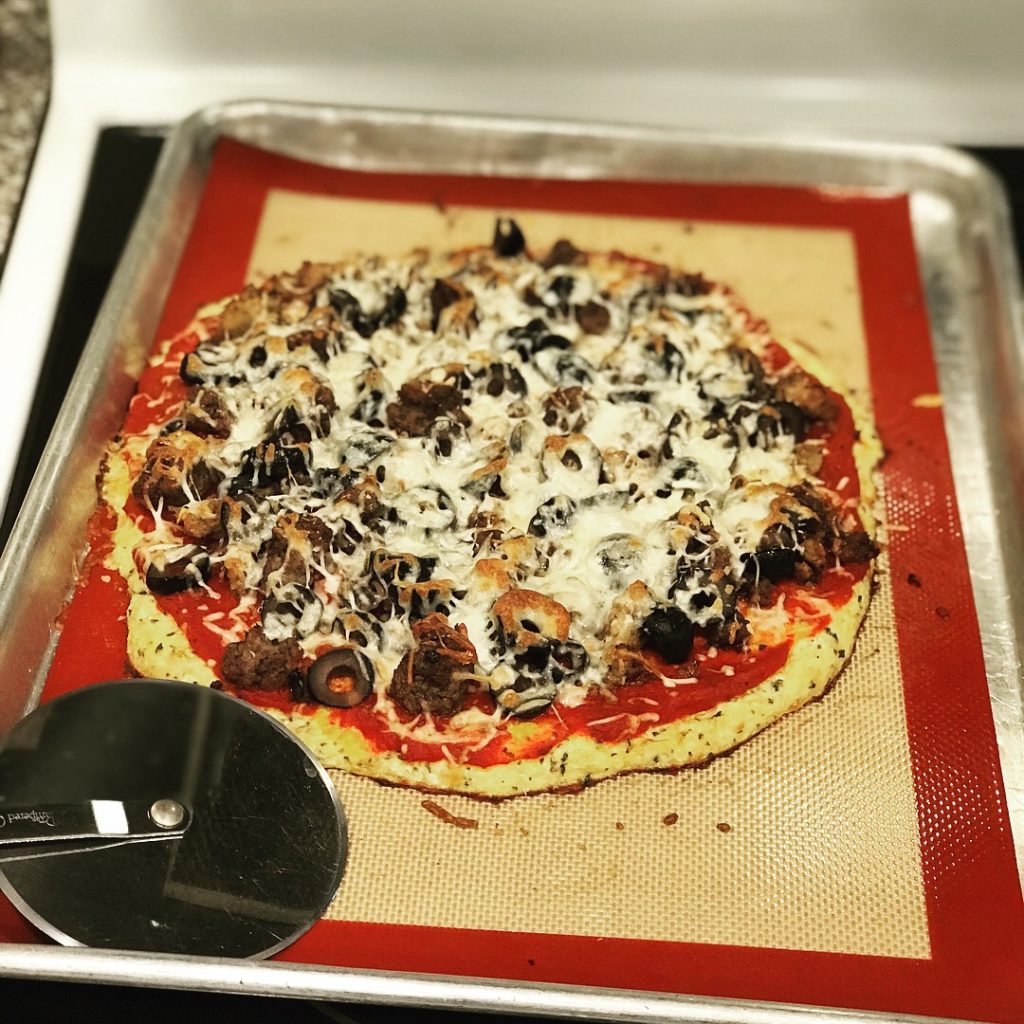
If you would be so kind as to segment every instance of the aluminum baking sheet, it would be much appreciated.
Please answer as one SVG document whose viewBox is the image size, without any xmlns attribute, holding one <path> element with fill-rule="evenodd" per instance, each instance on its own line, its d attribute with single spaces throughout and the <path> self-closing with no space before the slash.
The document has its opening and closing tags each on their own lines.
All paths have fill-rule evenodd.
<svg viewBox="0 0 1024 1024">
<path fill-rule="evenodd" d="M 1020 357 L 1014 266 L 1005 209 L 998 187 L 973 161 L 948 151 L 916 148 L 772 144 L 644 130 L 249 103 L 203 111 L 180 128 L 166 150 L 151 190 L 0 569 L 0 642 L 7 657 L 8 681 L 0 697 L 0 728 L 36 701 L 54 643 L 50 627 L 67 593 L 85 522 L 94 500 L 91 481 L 102 446 L 119 424 L 156 324 L 200 198 L 214 142 L 223 135 L 293 157 L 351 169 L 577 179 L 623 179 L 894 190 L 909 193 L 918 259 L 926 289 L 958 496 L 999 737 L 1003 771 L 1017 838 L 1022 764 L 1019 681 L 1020 600 L 1006 583 L 1019 573 L 1021 556 L 1014 526 L 1021 501 L 1019 397 Z M 10 947 L 0 950 L 0 971 L 202 987 L 225 987 L 247 978 L 250 991 L 297 991 L 316 996 L 363 998 L 547 1013 L 677 1019 L 785 1019 L 841 1013 L 722 1000 L 469 981 L 297 967 L 156 962 L 138 956 Z"/>
</svg>

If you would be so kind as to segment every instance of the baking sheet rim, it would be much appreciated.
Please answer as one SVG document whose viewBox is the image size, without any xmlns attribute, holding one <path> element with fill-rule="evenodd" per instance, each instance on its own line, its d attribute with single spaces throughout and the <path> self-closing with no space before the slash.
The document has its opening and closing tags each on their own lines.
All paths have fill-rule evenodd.
<svg viewBox="0 0 1024 1024">
<path fill-rule="evenodd" d="M 136 296 L 146 269 L 143 258 L 153 232 L 172 214 L 175 196 L 189 173 L 205 174 L 216 138 L 228 136 L 301 159 L 314 159 L 311 153 L 273 145 L 266 129 L 251 131 L 262 120 L 273 135 L 274 124 L 295 120 L 331 127 L 349 120 L 368 124 L 417 125 L 425 128 L 538 133 L 682 147 L 692 161 L 695 152 L 711 148 L 771 153 L 792 164 L 812 164 L 815 157 L 852 162 L 872 180 L 858 187 L 914 192 L 915 173 L 925 180 L 920 188 L 936 187 L 936 177 L 971 193 L 977 207 L 972 216 L 987 223 L 986 249 L 995 266 L 1004 322 L 1021 350 L 1021 335 L 1013 316 L 1016 261 L 1009 243 L 1005 198 L 990 172 L 968 156 L 938 147 L 842 142 L 753 139 L 619 125 L 382 110 L 259 101 L 239 101 L 206 107 L 181 123 L 167 145 L 62 409 L 0 566 L 0 631 L 9 621 L 18 592 L 17 584 L 43 526 L 47 495 L 71 449 L 76 427 L 88 413 L 97 388 L 96 371 L 114 344 L 121 316 Z M 481 980 L 276 964 L 258 967 L 260 982 L 236 981 L 252 992 L 400 1002 L 393 979 L 424 987 L 408 1000 L 421 1004 L 576 1016 L 591 1011 L 626 1020 L 641 1012 L 643 1017 L 668 1020 L 724 1019 L 728 1011 L 739 1021 L 803 1019 L 809 1012 L 819 1019 L 924 1021 L 928 1018 L 679 995 L 639 994 L 640 1006 L 634 1011 L 626 991 Z M 34 976 L 78 976 L 83 980 L 146 984 L 160 982 L 160 966 L 175 962 L 183 973 L 165 984 L 199 982 L 202 969 L 223 964 L 200 959 L 12 945 L 0 947 L 0 975 L 17 976 L 30 961 Z M 739 173 L 724 177 L 728 182 L 803 185 L 822 180 L 812 173 L 784 177 L 778 165 L 765 172 L 755 175 Z M 303 976 L 303 986 L 271 984 L 272 973 L 283 970 Z M 41 668 L 22 714 L 35 704 L 44 672 Z M 338 978 L 364 981 L 365 994 L 356 986 L 339 991 Z M 885 169 L 898 169 L 899 183 L 883 181 Z M 379 976 L 389 980 L 379 991 L 369 981 Z M 690 174 L 679 173 L 678 180 L 694 180 Z M 719 180 L 709 171 L 703 181 Z M 187 232 L 179 227 L 182 247 Z M 191 227 L 194 205 L 185 228 Z"/>
</svg>

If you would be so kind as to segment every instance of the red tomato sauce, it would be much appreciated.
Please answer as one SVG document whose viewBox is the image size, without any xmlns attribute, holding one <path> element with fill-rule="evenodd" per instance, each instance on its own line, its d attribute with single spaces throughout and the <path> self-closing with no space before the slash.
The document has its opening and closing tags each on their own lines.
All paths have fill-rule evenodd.
<svg viewBox="0 0 1024 1024">
<path fill-rule="evenodd" d="M 84 570 L 77 593 L 65 610 L 60 639 L 47 678 L 45 696 L 51 698 L 89 684 L 123 678 L 130 674 L 126 661 L 128 636 L 125 615 L 128 602 L 127 586 L 120 574 L 104 568 L 101 560 L 94 560 Z"/>
<path fill-rule="evenodd" d="M 812 626 L 812 635 L 827 627 L 831 620 L 831 613 L 821 609 L 817 601 L 824 600 L 837 609 L 851 599 L 854 586 L 863 579 L 867 571 L 867 563 L 858 563 L 825 572 L 809 594 L 806 588 L 792 581 L 785 581 L 777 586 L 784 595 L 784 608 Z M 809 595 L 814 601 L 807 600 Z"/>
<path fill-rule="evenodd" d="M 854 456 L 854 445 L 858 438 L 851 410 L 845 400 L 836 392 L 828 391 L 838 406 L 835 423 L 828 429 L 816 423 L 808 433 L 808 439 L 825 441 L 824 459 L 821 467 L 816 474 L 826 487 L 837 492 L 842 500 L 860 497 L 860 481 Z"/>
<path fill-rule="evenodd" d="M 123 429 L 126 434 L 141 433 L 155 424 L 164 422 L 175 413 L 184 401 L 189 387 L 180 377 L 180 365 L 185 355 L 195 349 L 199 341 L 198 333 L 192 331 L 183 333 L 173 340 L 161 361 L 155 365 L 149 362 L 140 377 L 137 391 L 130 402 Z"/>
<path fill-rule="evenodd" d="M 719 650 L 709 657 L 707 643 L 698 639 L 693 650 L 695 674 L 670 687 L 657 679 L 624 687 L 609 695 L 591 694 L 580 707 L 553 706 L 529 721 L 538 734 L 528 743 L 516 743 L 501 731 L 486 746 L 473 751 L 473 743 L 447 742 L 448 755 L 458 763 L 483 767 L 542 757 L 564 739 L 574 735 L 589 736 L 601 742 L 623 742 L 684 717 L 707 711 L 748 691 L 784 667 L 791 647 L 790 640 L 763 651 Z M 439 745 L 403 739 L 390 730 L 385 716 L 375 711 L 372 699 L 353 708 L 330 710 L 330 721 L 359 731 L 377 752 L 392 751 L 408 761 L 438 762 L 446 757 Z M 318 705 L 291 703 L 283 690 L 272 693 L 244 691 L 237 694 L 258 706 L 312 713 Z M 494 708 L 490 698 L 476 693 L 468 703 L 489 714 Z M 397 715 L 404 724 L 413 723 L 417 717 L 397 708 Z M 667 673 L 677 674 L 678 666 L 659 665 Z"/>
<path fill-rule="evenodd" d="M 209 663 L 214 670 L 218 670 L 225 643 L 224 638 L 206 624 L 208 620 L 221 630 L 233 630 L 237 620 L 244 625 L 244 629 L 236 631 L 240 636 L 259 621 L 259 610 L 256 605 L 239 614 L 235 620 L 229 616 L 238 606 L 238 601 L 223 579 L 214 575 L 208 583 L 208 590 L 190 591 L 157 597 L 158 606 L 179 624 L 196 655 Z"/>
</svg>

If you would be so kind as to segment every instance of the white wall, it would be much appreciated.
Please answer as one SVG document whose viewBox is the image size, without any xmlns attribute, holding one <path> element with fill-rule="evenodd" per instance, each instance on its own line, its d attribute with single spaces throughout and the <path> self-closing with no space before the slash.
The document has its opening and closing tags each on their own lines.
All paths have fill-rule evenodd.
<svg viewBox="0 0 1024 1024">
<path fill-rule="evenodd" d="M 1024 2 L 1010 0 L 538 0 L 52 0 L 57 59 L 83 59 L 107 71 L 164 83 L 164 108 L 206 86 L 233 96 L 257 95 L 330 100 L 338 102 L 583 117 L 695 127 L 968 142 L 1021 141 L 1024 133 Z"/>
</svg>

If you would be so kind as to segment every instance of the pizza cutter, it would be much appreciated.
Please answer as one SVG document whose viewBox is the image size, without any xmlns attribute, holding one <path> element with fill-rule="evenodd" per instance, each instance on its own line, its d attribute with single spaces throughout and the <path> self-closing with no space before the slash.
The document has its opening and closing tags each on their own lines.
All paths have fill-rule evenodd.
<svg viewBox="0 0 1024 1024">
<path fill-rule="evenodd" d="M 32 923 L 60 943 L 151 952 L 257 958 L 273 954 L 302 934 L 325 912 L 341 881 L 347 849 L 346 820 L 328 776 L 306 748 L 270 717 L 227 694 L 191 684 L 159 680 L 122 680 L 84 688 L 40 706 L 16 725 L 0 747 L 0 888 Z"/>
</svg>

